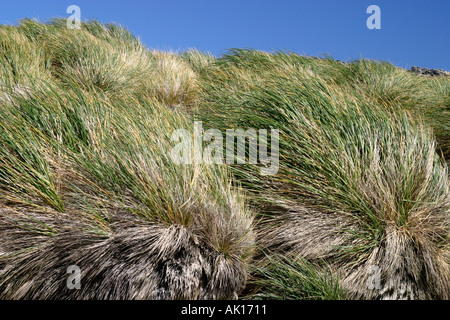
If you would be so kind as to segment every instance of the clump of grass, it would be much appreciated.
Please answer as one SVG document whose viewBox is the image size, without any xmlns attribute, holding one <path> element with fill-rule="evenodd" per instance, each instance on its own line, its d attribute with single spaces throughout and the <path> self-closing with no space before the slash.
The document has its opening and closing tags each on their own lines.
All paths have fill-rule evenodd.
<svg viewBox="0 0 450 320">
<path fill-rule="evenodd" d="M 17 94 L 23 96 L 27 96 L 31 93 L 30 86 L 38 86 L 40 83 L 48 81 L 51 75 L 46 68 L 44 51 L 30 40 L 22 33 L 14 27 L 6 26 L 0 26 L 0 103 L 8 103 L 11 99 L 11 95 Z"/>
<path fill-rule="evenodd" d="M 373 83 L 368 72 L 352 86 L 338 85 L 328 77 L 312 72 L 305 72 L 305 64 L 317 65 L 315 60 L 304 61 L 294 67 L 279 69 L 286 59 L 286 54 L 256 53 L 252 51 L 239 51 L 225 57 L 206 78 L 204 102 L 198 116 L 213 128 L 271 128 L 280 130 L 280 169 L 277 175 L 266 177 L 260 175 L 257 166 L 235 166 L 234 172 L 247 188 L 254 191 L 254 204 L 260 208 L 262 203 L 269 209 L 265 213 L 276 217 L 259 232 L 260 243 L 263 247 L 284 246 L 283 240 L 291 245 L 291 250 L 321 258 L 331 256 L 345 264 L 349 273 L 353 272 L 354 265 L 367 265 L 379 247 L 383 249 L 391 235 L 405 234 L 419 248 L 415 257 L 405 245 L 389 241 L 392 246 L 408 261 L 420 261 L 418 268 L 429 271 L 425 277 L 430 285 L 415 271 L 400 267 L 393 286 L 406 282 L 407 290 L 401 294 L 410 297 L 437 296 L 446 297 L 449 291 L 445 283 L 448 278 L 448 262 L 444 262 L 448 240 L 449 190 L 448 169 L 436 153 L 436 144 L 430 128 L 414 120 L 403 110 L 411 100 L 398 99 L 387 94 L 400 90 L 394 82 L 388 88 L 381 82 L 373 87 L 372 93 L 360 83 Z M 394 295 L 392 291 L 370 292 L 360 285 L 346 284 L 346 288 L 356 296 L 379 297 Z M 320 244 L 307 237 L 315 237 L 324 227 L 329 233 L 327 241 Z M 316 232 L 310 232 L 296 222 L 301 220 Z M 378 98 L 367 101 L 366 96 L 375 96 L 375 91 Z M 393 277 L 388 263 L 385 272 Z M 291 213 L 296 213 L 297 219 L 291 220 Z M 430 253 L 434 257 L 431 262 L 427 257 Z M 308 248 L 305 243 L 319 247 Z M 414 274 L 414 281 L 406 274 Z M 354 67 L 343 65 L 342 69 Z M 282 240 L 275 237 L 280 233 Z M 361 271 L 357 277 L 364 277 Z"/>
<path fill-rule="evenodd" d="M 149 86 L 148 90 L 150 95 L 154 96 L 157 100 L 168 106 L 175 107 L 179 107 L 189 109 L 194 108 L 199 98 L 198 93 L 199 88 L 196 74 L 192 69 L 190 65 L 177 54 L 158 51 L 152 51 L 151 53 L 152 61 L 154 61 L 155 65 L 156 76 L 149 80 Z"/>
<path fill-rule="evenodd" d="M 191 49 L 181 53 L 181 57 L 186 61 L 197 74 L 205 72 L 207 72 L 208 68 L 212 67 L 217 60 L 217 58 L 210 53 L 204 53 L 197 50 Z"/>
<path fill-rule="evenodd" d="M 436 77 L 434 78 L 426 78 L 424 85 L 423 92 L 429 92 L 429 99 L 427 103 L 419 103 L 410 108 L 410 111 L 418 118 L 422 119 L 432 128 L 438 144 L 438 151 L 446 160 L 448 165 L 450 165 L 450 77 Z"/>
<path fill-rule="evenodd" d="M 188 63 L 177 54 L 157 51 L 151 51 L 144 47 L 140 41 L 127 30 L 122 27 L 112 24 L 104 25 L 96 21 L 85 22 L 81 23 L 81 29 L 67 29 L 65 19 L 55 19 L 47 24 L 42 24 L 36 21 L 27 19 L 20 21 L 19 26 L 13 30 L 43 52 L 48 71 L 69 89 L 73 82 L 86 91 L 98 91 L 112 97 L 132 94 L 136 97 L 143 95 L 150 95 L 168 107 L 179 106 L 188 108 L 194 106 L 197 100 L 197 84 L 196 75 Z"/>
<path fill-rule="evenodd" d="M 152 75 L 151 69 L 152 65 L 150 59 L 148 59 L 146 49 L 142 46 L 125 46 L 121 41 L 107 41 L 94 35 L 85 28 L 71 30 L 61 26 L 58 31 L 48 36 L 43 42 L 48 58 L 52 66 L 52 73 L 62 82 L 70 85 L 75 82 L 86 90 L 98 89 L 104 92 L 120 92 L 124 90 L 128 92 L 141 92 L 144 88 L 146 79 Z M 100 29 L 93 34 L 100 34 Z M 104 28 L 105 36 L 109 34 Z"/>
<path fill-rule="evenodd" d="M 45 141 L 45 137 L 39 133 L 23 128 L 20 120 L 25 120 L 19 117 L 15 119 L 3 115 L 0 130 L 1 160 L 0 164 L 1 168 L 0 173 L 0 187 L 3 191 L 2 200 L 19 204 L 33 204 L 38 205 L 44 203 L 50 205 L 57 210 L 64 211 L 64 205 L 57 191 L 57 187 L 55 179 L 50 168 L 50 164 L 48 157 L 51 152 L 51 148 Z"/>
<path fill-rule="evenodd" d="M 235 298 L 245 285 L 250 265 L 254 266 L 256 298 L 287 299 L 395 298 L 446 299 L 449 294 L 449 235 L 450 191 L 448 165 L 448 114 L 449 78 L 424 79 L 384 62 L 361 60 L 345 63 L 330 58 L 303 57 L 289 52 L 270 53 L 251 50 L 233 50 L 219 58 L 192 50 L 181 54 L 148 50 L 127 29 L 94 21 L 83 23 L 80 30 L 68 30 L 63 19 L 44 24 L 26 18 L 15 27 L 0 26 L 0 191 L 0 236 L 0 298 L 167 299 L 212 299 Z M 274 176 L 261 176 L 260 165 L 212 166 L 205 164 L 176 165 L 171 157 L 173 130 L 186 129 L 192 133 L 194 120 L 202 120 L 206 129 L 278 129 L 280 133 L 280 169 Z M 86 284 L 81 291 L 68 291 L 62 266 L 80 265 Z M 366 285 L 373 266 L 379 266 L 381 289 L 373 290 Z M 255 240 L 262 249 L 274 254 L 254 256 Z M 253 211 L 260 213 L 256 224 L 253 220 Z"/>
<path fill-rule="evenodd" d="M 170 60 L 172 55 L 149 53 L 131 38 L 122 38 L 129 33 L 110 27 L 104 27 L 96 23 L 84 24 L 82 30 L 64 30 L 59 20 L 41 28 L 36 22 L 27 21 L 18 28 L 24 32 L 30 31 L 30 39 L 43 44 L 51 73 L 48 82 L 30 83 L 28 96 L 11 93 L 8 102 L 1 105 L 0 144 L 0 191 L 0 233 L 4 240 L 0 245 L 0 298 L 53 299 L 73 298 L 84 299 L 222 299 L 235 297 L 245 285 L 248 266 L 254 246 L 252 215 L 246 204 L 241 190 L 231 182 L 225 166 L 178 165 L 172 160 L 171 151 L 174 146 L 170 136 L 177 129 L 192 130 L 193 121 L 182 108 L 169 108 L 166 93 L 157 94 L 146 86 L 149 82 L 147 72 L 159 74 L 161 82 L 169 76 L 155 66 L 156 61 Z M 65 287 L 65 273 L 58 271 L 74 264 L 79 265 L 83 272 L 84 289 L 74 292 Z M 130 47 L 120 48 L 120 41 L 130 43 Z M 179 67 L 168 64 L 164 70 Z M 187 103 L 184 95 L 178 102 Z M 177 91 L 170 97 L 176 100 Z"/>
<path fill-rule="evenodd" d="M 433 130 L 438 143 L 438 150 L 448 162 L 449 158 L 448 132 L 449 133 L 448 123 L 450 123 L 449 104 L 450 77 L 426 78 L 396 67 L 387 62 L 364 59 L 351 62 L 346 66 L 341 68 L 342 70 L 338 76 L 333 76 L 331 80 L 343 86 L 349 86 L 368 101 L 388 109 L 398 109 L 408 111 L 415 120 L 426 122 Z"/>
</svg>

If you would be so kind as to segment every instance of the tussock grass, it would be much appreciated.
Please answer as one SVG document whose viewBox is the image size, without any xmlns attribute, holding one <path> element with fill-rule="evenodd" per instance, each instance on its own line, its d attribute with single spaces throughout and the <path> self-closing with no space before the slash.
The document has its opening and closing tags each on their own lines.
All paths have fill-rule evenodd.
<svg viewBox="0 0 450 320">
<path fill-rule="evenodd" d="M 381 264 L 372 257 L 389 243 L 407 261 L 421 261 L 411 269 L 424 269 L 426 281 L 416 271 L 388 266 L 380 266 L 397 286 L 408 287 L 398 296 L 395 288 L 371 292 L 361 284 L 355 285 L 344 282 L 354 296 L 379 297 L 423 297 L 427 295 L 444 297 L 448 296 L 448 264 L 443 257 L 447 254 L 449 213 L 449 192 L 448 169 L 436 152 L 436 143 L 431 129 L 405 110 L 413 110 L 420 99 L 409 97 L 416 92 L 409 74 L 396 71 L 394 67 L 384 63 L 361 61 L 346 65 L 326 59 L 319 62 L 282 53 L 272 54 L 241 50 L 226 55 L 206 77 L 204 102 L 197 116 L 213 128 L 274 128 L 280 130 L 281 169 L 277 175 L 269 177 L 260 176 L 257 166 L 235 166 L 234 173 L 253 192 L 256 207 L 263 205 L 269 209 L 264 213 L 272 216 L 259 232 L 260 244 L 267 247 L 292 245 L 292 250 L 317 258 L 332 257 L 348 272 L 342 278 L 352 278 L 353 268 L 370 263 Z M 416 256 L 410 252 L 407 243 L 388 241 L 392 233 L 403 239 L 403 235 L 420 249 Z M 320 233 L 322 229 L 327 229 L 331 237 L 320 244 L 307 238 Z M 332 75 L 321 76 L 320 70 L 326 70 L 329 65 L 338 66 L 341 70 Z M 355 277 L 361 279 L 366 276 L 361 270 Z M 299 216 L 292 221 L 290 212 L 295 212 Z M 404 278 L 395 276 L 394 272 L 405 273 Z M 411 284 L 405 274 L 414 274 Z M 317 246 L 309 249 L 304 242 Z M 428 254 L 435 256 L 431 265 Z M 308 227 L 298 225 L 301 219 Z M 312 234 L 307 228 L 315 230 Z"/>
<path fill-rule="evenodd" d="M 216 61 L 217 63 L 217 58 L 210 53 L 204 53 L 197 50 L 191 49 L 181 53 L 181 57 L 187 62 L 196 73 L 201 73 L 208 70 L 209 68 L 213 66 Z"/>
<path fill-rule="evenodd" d="M 423 78 L 385 62 L 362 60 L 346 63 L 330 58 L 304 57 L 287 51 L 270 53 L 253 50 L 233 50 L 219 58 L 193 50 L 178 54 L 147 49 L 123 27 L 86 21 L 80 30 L 68 30 L 63 19 L 44 24 L 25 18 L 15 27 L 0 25 L 0 236 L 6 240 L 0 243 L 0 298 L 157 299 L 235 299 L 243 290 L 251 270 L 253 280 L 245 293 L 247 298 L 294 299 L 394 298 L 447 299 L 450 291 L 449 240 L 450 186 L 448 176 L 449 77 Z M 280 170 L 273 176 L 262 176 L 258 165 L 176 165 L 171 157 L 173 131 L 179 129 L 193 130 L 193 120 L 202 120 L 205 129 L 278 129 L 280 133 Z M 64 267 L 75 264 L 81 266 L 86 285 L 77 292 L 66 289 Z M 381 289 L 373 290 L 366 285 L 374 265 L 380 269 Z M 271 254 L 255 255 L 255 245 Z"/>
<path fill-rule="evenodd" d="M 44 54 L 42 49 L 35 46 L 27 37 L 14 27 L 2 27 L 0 30 L 0 48 L 1 70 L 2 77 L 1 82 L 2 87 L 10 85 L 11 86 L 19 85 L 24 86 L 31 84 L 29 83 L 40 79 L 47 80 L 49 75 L 46 71 L 45 66 Z"/>
<path fill-rule="evenodd" d="M 189 109 L 191 109 L 195 107 L 198 100 L 198 92 L 199 88 L 196 74 L 188 63 L 177 54 L 158 51 L 152 51 L 151 55 L 155 63 L 158 76 L 150 79 L 149 88 L 149 94 L 153 96 L 166 105 L 174 107 L 183 107 Z"/>
<path fill-rule="evenodd" d="M 0 264 L 0 298 L 17 299 L 75 298 L 126 299 L 222 299 L 235 297 L 245 285 L 248 264 L 252 254 L 254 243 L 252 216 L 238 187 L 231 182 L 226 167 L 212 167 L 201 165 L 176 165 L 171 158 L 172 143 L 170 134 L 177 129 L 192 130 L 193 122 L 184 110 L 194 101 L 189 92 L 195 74 L 181 58 L 172 54 L 149 51 L 122 29 L 93 23 L 83 24 L 82 30 L 65 30 L 62 20 L 45 25 L 27 20 L 14 29 L 11 38 L 27 43 L 30 47 L 13 46 L 12 53 L 40 48 L 47 63 L 36 67 L 39 72 L 48 71 L 48 79 L 36 83 L 25 73 L 18 78 L 28 84 L 29 94 L 25 95 L 9 90 L 7 99 L 0 107 L 0 191 L 0 233 L 2 237 Z M 54 269 L 74 264 L 83 269 L 84 288 L 76 292 L 66 289 L 64 274 Z M 3 64 L 4 74 L 13 76 L 10 66 L 29 67 L 18 58 L 14 65 Z M 29 38 L 21 35 L 17 30 L 30 33 Z M 183 71 L 192 78 L 184 79 Z"/>
<path fill-rule="evenodd" d="M 87 90 L 94 88 L 102 90 L 104 92 L 124 90 L 129 92 L 133 90 L 143 90 L 144 85 L 143 80 L 147 78 L 151 73 L 150 69 L 151 65 L 144 48 L 140 47 L 127 50 L 118 44 L 111 43 L 96 38 L 89 33 L 77 30 L 68 30 L 63 33 L 59 33 L 52 37 L 47 38 L 43 45 L 45 46 L 48 53 L 54 76 L 60 79 L 61 81 L 70 85 L 75 82 L 80 86 Z"/>
</svg>

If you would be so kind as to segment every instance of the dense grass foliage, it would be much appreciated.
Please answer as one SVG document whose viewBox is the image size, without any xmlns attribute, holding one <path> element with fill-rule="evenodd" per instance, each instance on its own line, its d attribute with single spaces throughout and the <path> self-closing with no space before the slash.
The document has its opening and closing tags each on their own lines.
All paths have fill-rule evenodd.
<svg viewBox="0 0 450 320">
<path fill-rule="evenodd" d="M 257 267 L 254 273 L 258 280 L 250 281 L 258 290 L 249 297 L 255 299 L 284 300 L 342 300 L 346 298 L 345 294 L 339 284 L 338 280 L 333 276 L 331 271 L 323 267 L 323 265 L 317 265 L 310 262 L 299 257 L 286 257 L 278 255 L 271 255 L 267 256 L 267 264 L 263 267 Z"/>
<path fill-rule="evenodd" d="M 175 106 L 191 107 L 195 100 L 189 79 L 194 73 L 182 58 L 171 54 L 149 51 L 122 29 L 96 23 L 84 24 L 82 30 L 67 30 L 60 20 L 46 26 L 27 20 L 17 28 L 5 27 L 2 32 L 11 31 L 2 48 L 4 82 L 1 87 L 0 162 L 1 217 L 0 274 L 0 298 L 61 298 L 69 296 L 83 298 L 233 298 L 245 284 L 247 268 L 254 244 L 252 216 L 239 189 L 230 182 L 226 166 L 176 165 L 171 156 L 173 130 L 184 128 L 191 131 L 192 123 L 184 108 Z M 52 279 L 58 265 L 75 265 L 85 262 L 85 290 L 68 292 L 63 281 Z M 143 238 L 129 255 L 118 260 L 117 255 L 129 253 L 123 247 L 137 241 L 143 234 Z M 77 241 L 86 241 L 85 245 L 76 250 L 70 247 Z M 37 269 L 52 276 L 39 276 L 33 273 Z M 139 269 L 126 278 L 127 270 L 134 267 Z M 89 248 L 91 242 L 99 244 L 103 249 Z M 128 282 L 136 289 L 122 289 Z M 29 290 L 23 291 L 23 285 L 29 285 Z M 95 290 L 101 283 L 105 288 Z M 144 230 L 136 234 L 137 227 Z M 117 248 L 119 242 L 125 243 Z"/>
<path fill-rule="evenodd" d="M 275 128 L 280 130 L 280 170 L 276 176 L 260 176 L 257 166 L 233 166 L 235 175 L 252 193 L 251 200 L 261 213 L 270 216 L 259 223 L 259 245 L 278 251 L 294 251 L 314 259 L 326 258 L 343 270 L 341 277 L 352 297 L 447 297 L 449 293 L 448 237 L 449 223 L 449 191 L 448 168 L 440 154 L 446 143 L 437 146 L 433 131 L 448 134 L 437 121 L 422 122 L 431 117 L 432 111 L 419 111 L 426 105 L 435 112 L 443 110 L 441 117 L 445 118 L 445 97 L 440 96 L 427 80 L 385 63 L 362 60 L 346 64 L 330 59 L 308 58 L 282 52 L 273 54 L 249 50 L 236 50 L 221 58 L 210 71 L 203 75 L 204 93 L 197 116 L 213 128 Z M 361 280 L 366 279 L 372 264 L 381 267 L 386 291 L 369 291 Z M 397 295 L 397 287 L 406 286 L 405 290 Z M 435 81 L 449 84 L 449 79 L 445 78 Z M 410 283 L 403 283 L 403 278 L 411 277 Z"/>
<path fill-rule="evenodd" d="M 268 53 L 252 50 L 233 50 L 219 58 L 193 50 L 181 54 L 148 50 L 124 28 L 95 22 L 83 23 L 80 30 L 67 30 L 64 19 L 45 24 L 26 19 L 15 26 L 0 26 L 0 238 L 5 239 L 0 245 L 0 298 L 187 299 L 222 299 L 240 296 L 252 299 L 312 299 L 379 298 L 448 299 L 450 294 L 449 240 L 450 188 L 448 166 L 450 154 L 450 81 L 448 77 L 425 78 L 383 62 L 362 60 L 345 63 L 329 58 L 306 57 L 287 52 Z M 280 133 L 280 169 L 275 175 L 261 175 L 261 164 L 230 165 L 176 164 L 171 157 L 173 131 L 183 128 L 193 133 L 194 121 L 203 121 L 204 129 L 277 129 Z M 64 267 L 81 264 L 86 282 L 81 291 L 66 290 Z M 379 269 L 380 288 L 374 289 L 367 285 L 374 267 Z"/>
</svg>

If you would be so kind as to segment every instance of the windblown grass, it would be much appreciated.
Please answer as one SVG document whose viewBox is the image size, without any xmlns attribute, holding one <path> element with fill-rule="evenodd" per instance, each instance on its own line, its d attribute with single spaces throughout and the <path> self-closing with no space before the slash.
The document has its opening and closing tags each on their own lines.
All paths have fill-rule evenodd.
<svg viewBox="0 0 450 320">
<path fill-rule="evenodd" d="M 283 240 L 275 239 L 277 234 L 282 234 L 299 251 L 305 251 L 306 231 L 302 239 L 303 227 L 276 227 L 288 220 L 281 207 L 294 212 L 301 208 L 298 215 L 309 219 L 321 211 L 323 221 L 336 222 L 335 216 L 339 217 L 337 226 L 346 223 L 348 230 L 338 227 L 330 231 L 334 236 L 330 243 L 325 242 L 315 248 L 316 258 L 333 257 L 341 260 L 347 270 L 366 264 L 378 249 L 385 246 L 390 232 L 398 231 L 422 248 L 425 256 L 417 257 L 409 256 L 410 252 L 400 253 L 405 260 L 419 260 L 424 270 L 434 270 L 425 277 L 436 282 L 430 290 L 438 289 L 437 296 L 447 296 L 448 262 L 443 262 L 447 252 L 450 203 L 448 169 L 436 152 L 436 143 L 431 128 L 404 111 L 413 110 L 423 100 L 434 101 L 429 97 L 417 98 L 415 84 L 421 81 L 403 71 L 398 71 L 389 64 L 364 61 L 344 64 L 328 60 L 319 61 L 282 53 L 271 54 L 244 50 L 233 52 L 223 57 L 214 70 L 205 76 L 205 97 L 197 116 L 213 128 L 272 128 L 280 130 L 280 170 L 277 175 L 266 177 L 260 175 L 257 166 L 234 166 L 235 175 L 248 188 L 254 191 L 254 202 L 257 207 L 266 206 L 274 221 L 260 231 L 261 244 L 269 247 Z M 339 69 L 332 76 L 320 74 L 320 70 L 326 70 L 332 65 Z M 438 266 L 429 266 L 428 252 L 432 252 Z M 310 228 L 320 234 L 319 223 L 311 222 Z M 413 285 L 424 280 L 414 271 L 404 271 L 415 273 Z M 397 242 L 392 250 L 402 251 L 407 249 Z M 354 292 L 363 292 L 365 288 L 353 287 Z M 369 296 L 379 294 L 364 292 Z M 349 229 L 347 221 L 352 221 Z"/>
<path fill-rule="evenodd" d="M 292 299 L 394 298 L 449 298 L 449 237 L 450 188 L 448 167 L 449 153 L 449 112 L 450 82 L 449 77 L 423 78 L 384 62 L 361 60 L 345 63 L 330 58 L 303 57 L 289 52 L 266 53 L 253 50 L 234 50 L 219 58 L 193 50 L 179 54 L 149 50 L 124 28 L 95 22 L 83 23 L 81 30 L 68 30 L 63 19 L 44 24 L 26 18 L 16 26 L 0 26 L 0 233 L 5 240 L 0 245 L 0 298 L 74 298 L 207 299 L 235 298 L 244 288 L 249 270 L 253 270 L 255 295 L 249 298 Z M 193 121 L 202 119 L 205 129 L 278 129 L 280 133 L 280 169 L 276 175 L 262 176 L 259 165 L 176 165 L 171 157 L 173 131 L 179 129 L 193 130 Z M 82 263 L 90 286 L 74 293 L 53 285 L 65 276 L 53 270 L 58 266 Z M 382 290 L 371 290 L 365 285 L 373 266 L 380 267 Z M 253 256 L 256 243 L 271 255 Z M 255 222 L 252 211 L 259 213 Z"/>
<path fill-rule="evenodd" d="M 9 97 L 0 107 L 0 191 L 2 250 L 6 254 L 0 258 L 0 298 L 60 298 L 73 294 L 80 298 L 233 298 L 245 284 L 248 263 L 253 249 L 252 215 L 244 201 L 242 193 L 230 180 L 226 167 L 198 165 L 176 165 L 171 157 L 171 133 L 177 129 L 192 130 L 192 120 L 184 111 L 192 102 L 189 91 L 195 74 L 180 57 L 171 54 L 150 52 L 121 29 L 103 26 L 97 23 L 83 24 L 82 30 L 66 30 L 60 20 L 45 26 L 26 20 L 17 30 L 31 33 L 30 40 L 12 28 L 11 39 L 29 44 L 30 48 L 14 44 L 12 52 L 34 52 L 31 48 L 42 50 L 47 64 L 37 64 L 36 72 L 48 71 L 48 80 L 35 85 L 25 71 L 30 67 L 19 58 L 13 63 L 3 63 L 3 73 L 14 80 L 28 84 L 29 94 L 23 95 L 12 90 L 13 80 L 5 90 Z M 64 281 L 48 280 L 62 275 L 50 271 L 60 263 L 78 264 L 85 261 L 86 289 L 74 293 L 66 290 Z M 138 289 L 121 290 L 125 282 L 98 275 L 117 272 L 115 263 L 117 238 L 130 246 L 143 236 L 141 243 L 119 264 L 140 269 L 123 279 Z M 76 249 L 85 253 L 72 262 L 77 251 L 70 249 L 77 242 L 67 237 L 76 237 L 87 244 Z M 29 270 L 36 269 L 53 274 L 50 278 L 40 277 Z M 92 240 L 104 248 L 101 252 L 90 249 L 88 245 Z M 99 281 L 106 284 L 102 291 L 93 289 Z M 144 228 L 148 233 L 135 234 L 136 228 Z M 183 79 L 183 71 L 192 78 Z M 6 47 L 5 60 L 10 53 Z M 158 274 L 162 268 L 167 274 Z M 23 284 L 30 286 L 24 291 Z M 11 270 L 10 265 L 18 266 Z"/>
</svg>

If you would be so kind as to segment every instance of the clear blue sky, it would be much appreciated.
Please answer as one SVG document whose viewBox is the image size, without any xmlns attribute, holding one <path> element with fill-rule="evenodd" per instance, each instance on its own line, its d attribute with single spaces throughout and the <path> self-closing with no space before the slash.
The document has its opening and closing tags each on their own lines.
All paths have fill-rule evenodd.
<svg viewBox="0 0 450 320">
<path fill-rule="evenodd" d="M 429 0 L 425 1 L 409 0 L 222 0 L 161 0 L 157 1 L 75 0 L 8 0 L 0 2 L 0 24 L 12 24 L 24 17 L 37 18 L 44 21 L 52 17 L 68 17 L 66 10 L 69 5 L 74 4 L 80 7 L 82 20 L 97 19 L 102 22 L 114 22 L 123 25 L 136 35 L 150 48 L 181 50 L 193 48 L 219 55 L 231 48 L 252 48 L 269 51 L 279 49 L 315 56 L 326 54 L 341 60 L 350 60 L 362 57 L 389 61 L 395 65 L 408 68 L 416 64 L 423 67 L 450 69 L 450 0 Z M 367 7 L 372 4 L 378 5 L 381 9 L 381 30 L 369 30 L 366 26 L 366 21 L 369 16 L 366 12 Z"/>
</svg>

